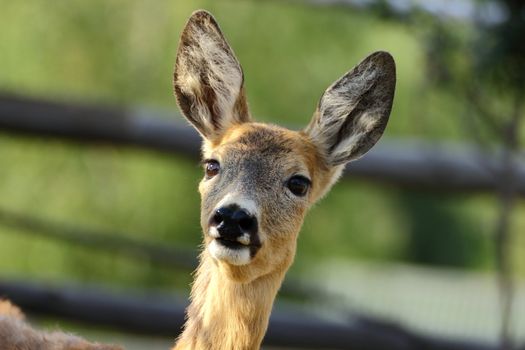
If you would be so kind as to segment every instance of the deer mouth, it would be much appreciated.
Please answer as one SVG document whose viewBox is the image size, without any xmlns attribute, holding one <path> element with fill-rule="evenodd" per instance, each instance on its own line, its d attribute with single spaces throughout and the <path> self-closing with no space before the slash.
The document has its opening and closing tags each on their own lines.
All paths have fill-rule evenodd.
<svg viewBox="0 0 525 350">
<path fill-rule="evenodd" d="M 242 265 L 246 265 L 250 263 L 252 258 L 249 246 L 246 246 L 242 244 L 237 242 L 227 241 L 216 238 L 211 241 L 208 246 L 208 250 L 211 256 L 215 259 L 219 261 L 223 261 L 233 265 L 241 266 Z"/>
<path fill-rule="evenodd" d="M 236 240 L 233 240 L 221 237 L 219 237 L 215 239 L 222 245 L 228 248 L 233 249 L 240 249 L 245 248 L 251 246 L 248 244 L 249 245 L 240 242 Z"/>
<path fill-rule="evenodd" d="M 242 242 L 218 236 L 212 239 L 208 246 L 208 250 L 215 259 L 229 263 L 233 265 L 248 265 L 262 246 L 258 240 L 254 241 L 253 239 L 248 242 Z"/>
<path fill-rule="evenodd" d="M 221 234 L 215 225 L 208 228 L 208 236 L 222 245 L 228 248 L 232 249 L 236 249 L 249 248 L 254 251 L 258 250 L 261 246 L 261 243 L 258 234 L 253 234 L 243 233 L 239 235 L 230 236 Z"/>
</svg>

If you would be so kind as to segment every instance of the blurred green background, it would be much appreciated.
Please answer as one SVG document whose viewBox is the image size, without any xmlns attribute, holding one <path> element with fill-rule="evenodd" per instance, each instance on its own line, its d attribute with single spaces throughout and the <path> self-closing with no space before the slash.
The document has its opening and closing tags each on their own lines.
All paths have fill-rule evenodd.
<svg viewBox="0 0 525 350">
<path fill-rule="evenodd" d="M 215 15 L 244 68 L 248 97 L 253 115 L 259 120 L 288 125 L 306 125 L 321 94 L 328 85 L 372 51 L 383 50 L 390 51 L 397 61 L 398 81 L 393 111 L 384 137 L 416 138 L 432 141 L 472 141 L 464 121 L 465 103 L 453 88 L 435 83 L 426 56 L 432 25 L 422 17 L 415 23 L 405 23 L 367 12 L 340 7 L 315 7 L 300 2 L 262 1 L 210 1 L 79 0 L 57 1 L 32 0 L 20 1 L 0 0 L 0 89 L 7 92 L 73 102 L 144 106 L 172 110 L 174 119 L 178 114 L 172 92 L 172 70 L 180 31 L 191 12 L 199 8 L 206 8 Z M 91 147 L 33 138 L 21 138 L 0 132 L 0 208 L 62 223 L 125 235 L 196 250 L 200 241 L 198 183 L 203 172 L 195 161 L 142 151 L 108 146 Z M 310 211 L 301 233 L 296 261 L 289 275 L 308 278 L 310 270 L 325 261 L 419 264 L 490 273 L 495 269 L 493 240 L 498 204 L 494 194 L 421 192 L 360 180 L 341 181 L 325 199 Z M 191 277 L 186 271 L 178 273 L 140 260 L 48 240 L 0 225 L 0 276 L 37 281 L 95 283 L 121 288 L 142 288 L 187 290 Z M 511 253 L 518 278 L 525 278 L 525 203 L 520 199 L 513 216 Z M 468 24 L 454 22 L 449 25 L 461 44 L 476 34 Z M 455 68 L 461 70 L 464 57 L 452 51 Z"/>
</svg>

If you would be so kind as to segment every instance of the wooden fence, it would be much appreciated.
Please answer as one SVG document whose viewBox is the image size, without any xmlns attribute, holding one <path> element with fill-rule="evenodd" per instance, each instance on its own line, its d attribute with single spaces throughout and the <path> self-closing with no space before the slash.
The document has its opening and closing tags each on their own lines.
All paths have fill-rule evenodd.
<svg viewBox="0 0 525 350">
<path fill-rule="evenodd" d="M 173 112 L 161 112 L 132 108 L 121 108 L 54 102 L 16 96 L 0 95 L 0 132 L 43 138 L 57 138 L 83 144 L 107 144 L 139 148 L 197 159 L 199 155 L 200 137 Z M 495 191 L 500 170 L 496 156 L 464 145 L 444 145 L 430 144 L 415 140 L 385 140 L 366 156 L 348 166 L 344 178 L 359 177 L 393 184 L 397 186 L 442 191 Z M 124 296 L 93 290 L 83 290 L 76 288 L 51 288 L 17 282 L 0 281 L 0 296 L 7 296 L 28 311 L 46 314 L 114 327 L 130 331 L 150 334 L 176 336 L 183 322 L 185 304 L 169 298 L 154 296 Z M 330 322 L 308 315 L 280 311 L 278 307 L 271 320 L 265 344 L 285 347 L 349 349 L 452 350 L 496 349 L 496 346 L 464 341 L 445 340 L 417 334 L 398 325 L 354 315 L 347 323 Z M 184 250 L 164 247 L 146 242 L 62 226 L 0 210 L 0 223 L 33 233 L 95 248 L 106 247 L 119 247 L 118 251 L 143 256 L 157 263 L 188 269 L 195 267 L 195 254 Z M 283 292 L 304 293 L 311 296 L 319 292 L 308 288 L 298 288 L 292 280 L 283 286 Z M 518 163 L 519 193 L 525 195 L 525 164 Z"/>
<path fill-rule="evenodd" d="M 128 147 L 135 147 L 189 157 L 196 160 L 199 156 L 200 139 L 197 133 L 175 112 L 163 112 L 134 108 L 122 108 L 54 102 L 15 96 L 0 95 L 0 131 L 40 137 L 58 138 L 80 143 L 103 144 L 111 144 Z M 363 178 L 393 184 L 397 186 L 431 190 L 456 192 L 463 191 L 495 191 L 502 171 L 497 155 L 479 150 L 473 146 L 450 143 L 446 144 L 430 143 L 417 140 L 402 140 L 384 139 L 360 160 L 350 163 L 346 168 L 345 177 Z M 517 162 L 516 166 L 518 182 L 517 186 L 520 194 L 525 195 L 525 163 Z"/>
<path fill-rule="evenodd" d="M 67 287 L 59 289 L 18 282 L 0 281 L 0 295 L 6 296 L 22 307 L 38 314 L 52 315 L 72 320 L 107 326 L 134 333 L 175 337 L 179 333 L 184 322 L 184 314 L 185 304 L 164 295 L 126 295 L 110 293 L 92 289 Z M 322 320 L 308 313 L 288 311 L 284 312 L 277 307 L 272 314 L 267 334 L 263 343 L 270 346 L 309 349 L 412 350 L 496 350 L 498 347 L 474 342 L 446 340 L 417 334 L 397 325 L 356 315 L 344 323 Z"/>
</svg>

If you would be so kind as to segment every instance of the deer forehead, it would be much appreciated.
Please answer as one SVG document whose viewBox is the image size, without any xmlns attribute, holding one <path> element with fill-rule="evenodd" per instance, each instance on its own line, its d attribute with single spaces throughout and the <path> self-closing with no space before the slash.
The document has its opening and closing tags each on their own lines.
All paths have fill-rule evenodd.
<svg viewBox="0 0 525 350">
<path fill-rule="evenodd" d="M 213 143 L 205 141 L 203 152 L 205 158 L 219 157 L 224 162 L 240 164 L 249 164 L 253 162 L 263 163 L 262 167 L 267 166 L 272 167 L 274 171 L 289 173 L 287 172 L 301 173 L 306 176 L 315 177 L 320 170 L 324 170 L 326 166 L 316 147 L 305 134 L 277 126 L 257 123 L 246 123 L 230 127 L 219 140 Z"/>
</svg>

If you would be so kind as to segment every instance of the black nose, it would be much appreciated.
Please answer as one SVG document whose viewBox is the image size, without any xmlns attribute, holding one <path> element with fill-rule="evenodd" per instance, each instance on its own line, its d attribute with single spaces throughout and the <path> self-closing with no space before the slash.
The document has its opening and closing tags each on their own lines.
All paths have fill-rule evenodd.
<svg viewBox="0 0 525 350">
<path fill-rule="evenodd" d="M 221 237 L 221 238 L 234 241 L 243 234 L 253 235 L 257 230 L 257 221 L 255 217 L 251 215 L 246 211 L 240 208 L 236 205 L 231 205 L 233 206 L 222 207 L 216 210 L 211 220 L 211 225 L 216 227 Z"/>
</svg>

